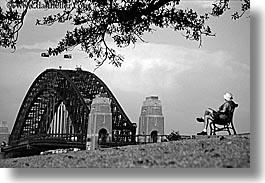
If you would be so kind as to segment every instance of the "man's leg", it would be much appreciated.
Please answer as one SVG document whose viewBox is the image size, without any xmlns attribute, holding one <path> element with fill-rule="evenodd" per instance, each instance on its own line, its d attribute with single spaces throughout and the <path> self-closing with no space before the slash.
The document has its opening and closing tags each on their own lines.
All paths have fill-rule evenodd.
<svg viewBox="0 0 265 183">
<path fill-rule="evenodd" d="M 207 116 L 209 116 L 213 118 L 214 116 L 214 112 L 217 112 L 215 110 L 211 108 L 208 108 L 205 110 L 204 117 Z"/>
<path fill-rule="evenodd" d="M 204 127 L 202 131 L 202 132 L 196 134 L 201 135 L 207 135 L 207 130 L 209 122 L 213 120 L 214 115 L 213 115 L 215 111 L 213 109 L 209 108 L 208 107 L 205 111 L 204 116 L 202 119 L 205 121 L 203 121 L 204 123 Z"/>
<path fill-rule="evenodd" d="M 205 110 L 204 119 L 204 127 L 203 131 L 207 132 L 207 129 L 210 121 L 213 121 L 214 117 L 214 112 L 216 111 L 210 108 L 208 108 Z"/>
<path fill-rule="evenodd" d="M 205 122 L 204 120 L 204 126 L 203 131 L 206 132 L 207 132 L 207 130 L 209 123 L 212 119 L 211 116 L 207 115 L 204 117 Z"/>
</svg>

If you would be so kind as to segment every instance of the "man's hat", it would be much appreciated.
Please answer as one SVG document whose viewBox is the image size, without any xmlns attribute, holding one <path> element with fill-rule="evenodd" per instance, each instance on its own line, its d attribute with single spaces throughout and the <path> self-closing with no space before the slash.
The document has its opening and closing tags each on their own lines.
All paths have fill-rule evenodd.
<svg viewBox="0 0 265 183">
<path fill-rule="evenodd" d="M 230 101 L 233 99 L 233 95 L 230 93 L 225 93 L 224 98 L 225 100 Z"/>
</svg>

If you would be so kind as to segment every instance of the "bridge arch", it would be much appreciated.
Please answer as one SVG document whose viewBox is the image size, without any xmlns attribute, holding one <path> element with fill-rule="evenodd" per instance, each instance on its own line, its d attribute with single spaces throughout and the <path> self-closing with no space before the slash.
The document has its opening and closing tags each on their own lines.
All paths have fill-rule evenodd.
<svg viewBox="0 0 265 183">
<path fill-rule="evenodd" d="M 25 96 L 20 108 L 12 131 L 9 140 L 9 145 L 17 145 L 22 142 L 31 139 L 59 139 L 66 143 L 73 142 L 73 141 L 85 147 L 85 143 L 88 124 L 91 101 L 99 94 L 103 94 L 111 99 L 112 123 L 113 132 L 118 130 L 121 134 L 126 134 L 130 133 L 135 135 L 136 131 L 136 125 L 131 122 L 110 90 L 101 79 L 100 79 L 94 74 L 87 71 L 80 70 L 69 70 L 47 69 L 36 78 L 30 87 Z M 57 117 L 60 122 L 56 122 Z"/>
</svg>

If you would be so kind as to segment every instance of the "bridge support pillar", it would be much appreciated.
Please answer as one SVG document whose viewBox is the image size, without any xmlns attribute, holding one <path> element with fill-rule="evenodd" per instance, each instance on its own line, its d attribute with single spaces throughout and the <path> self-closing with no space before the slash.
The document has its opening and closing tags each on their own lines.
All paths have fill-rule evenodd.
<svg viewBox="0 0 265 183">
<path fill-rule="evenodd" d="M 151 97 L 146 97 L 146 99 L 143 103 L 140 116 L 139 119 L 139 125 L 138 134 L 141 135 L 149 135 L 146 137 L 142 137 L 143 142 L 144 141 L 151 142 L 156 142 L 160 140 L 161 140 L 161 138 L 157 138 L 158 135 L 164 135 L 164 117 L 162 113 L 162 106 L 161 101 L 157 99 L 159 98 L 156 96 L 149 96 Z"/>
<path fill-rule="evenodd" d="M 88 125 L 87 136 L 88 142 L 87 140 L 87 145 L 86 149 L 89 150 L 93 150 L 99 148 L 99 144 L 103 144 L 111 141 L 112 137 L 111 138 L 112 132 L 112 117 L 111 108 L 110 103 L 111 105 L 111 101 L 109 98 L 102 96 L 99 95 L 92 101 L 91 108 Z"/>
</svg>

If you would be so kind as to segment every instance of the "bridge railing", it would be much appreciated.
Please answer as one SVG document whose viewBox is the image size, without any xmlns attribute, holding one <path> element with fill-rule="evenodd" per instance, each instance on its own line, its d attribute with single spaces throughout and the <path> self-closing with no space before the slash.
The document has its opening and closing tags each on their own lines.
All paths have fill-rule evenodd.
<svg viewBox="0 0 265 183">
<path fill-rule="evenodd" d="M 51 142 L 60 141 L 63 143 L 83 143 L 85 144 L 86 139 L 86 135 L 79 133 L 69 134 L 65 133 L 54 133 L 50 134 L 43 134 L 33 135 L 13 141 L 10 142 L 10 145 L 20 145 L 31 142 Z"/>
<path fill-rule="evenodd" d="M 159 142 L 163 142 L 167 141 L 167 135 L 158 135 L 154 136 L 148 135 L 136 135 L 136 142 L 139 144 L 154 143 Z"/>
<path fill-rule="evenodd" d="M 98 139 L 98 145 L 101 147 L 109 147 L 118 146 L 129 145 L 144 144 L 153 143 L 169 141 L 167 139 L 167 135 L 159 135 L 155 136 L 147 135 L 120 135 L 118 136 L 113 138 L 113 140 L 110 136 L 99 138 Z"/>
</svg>

